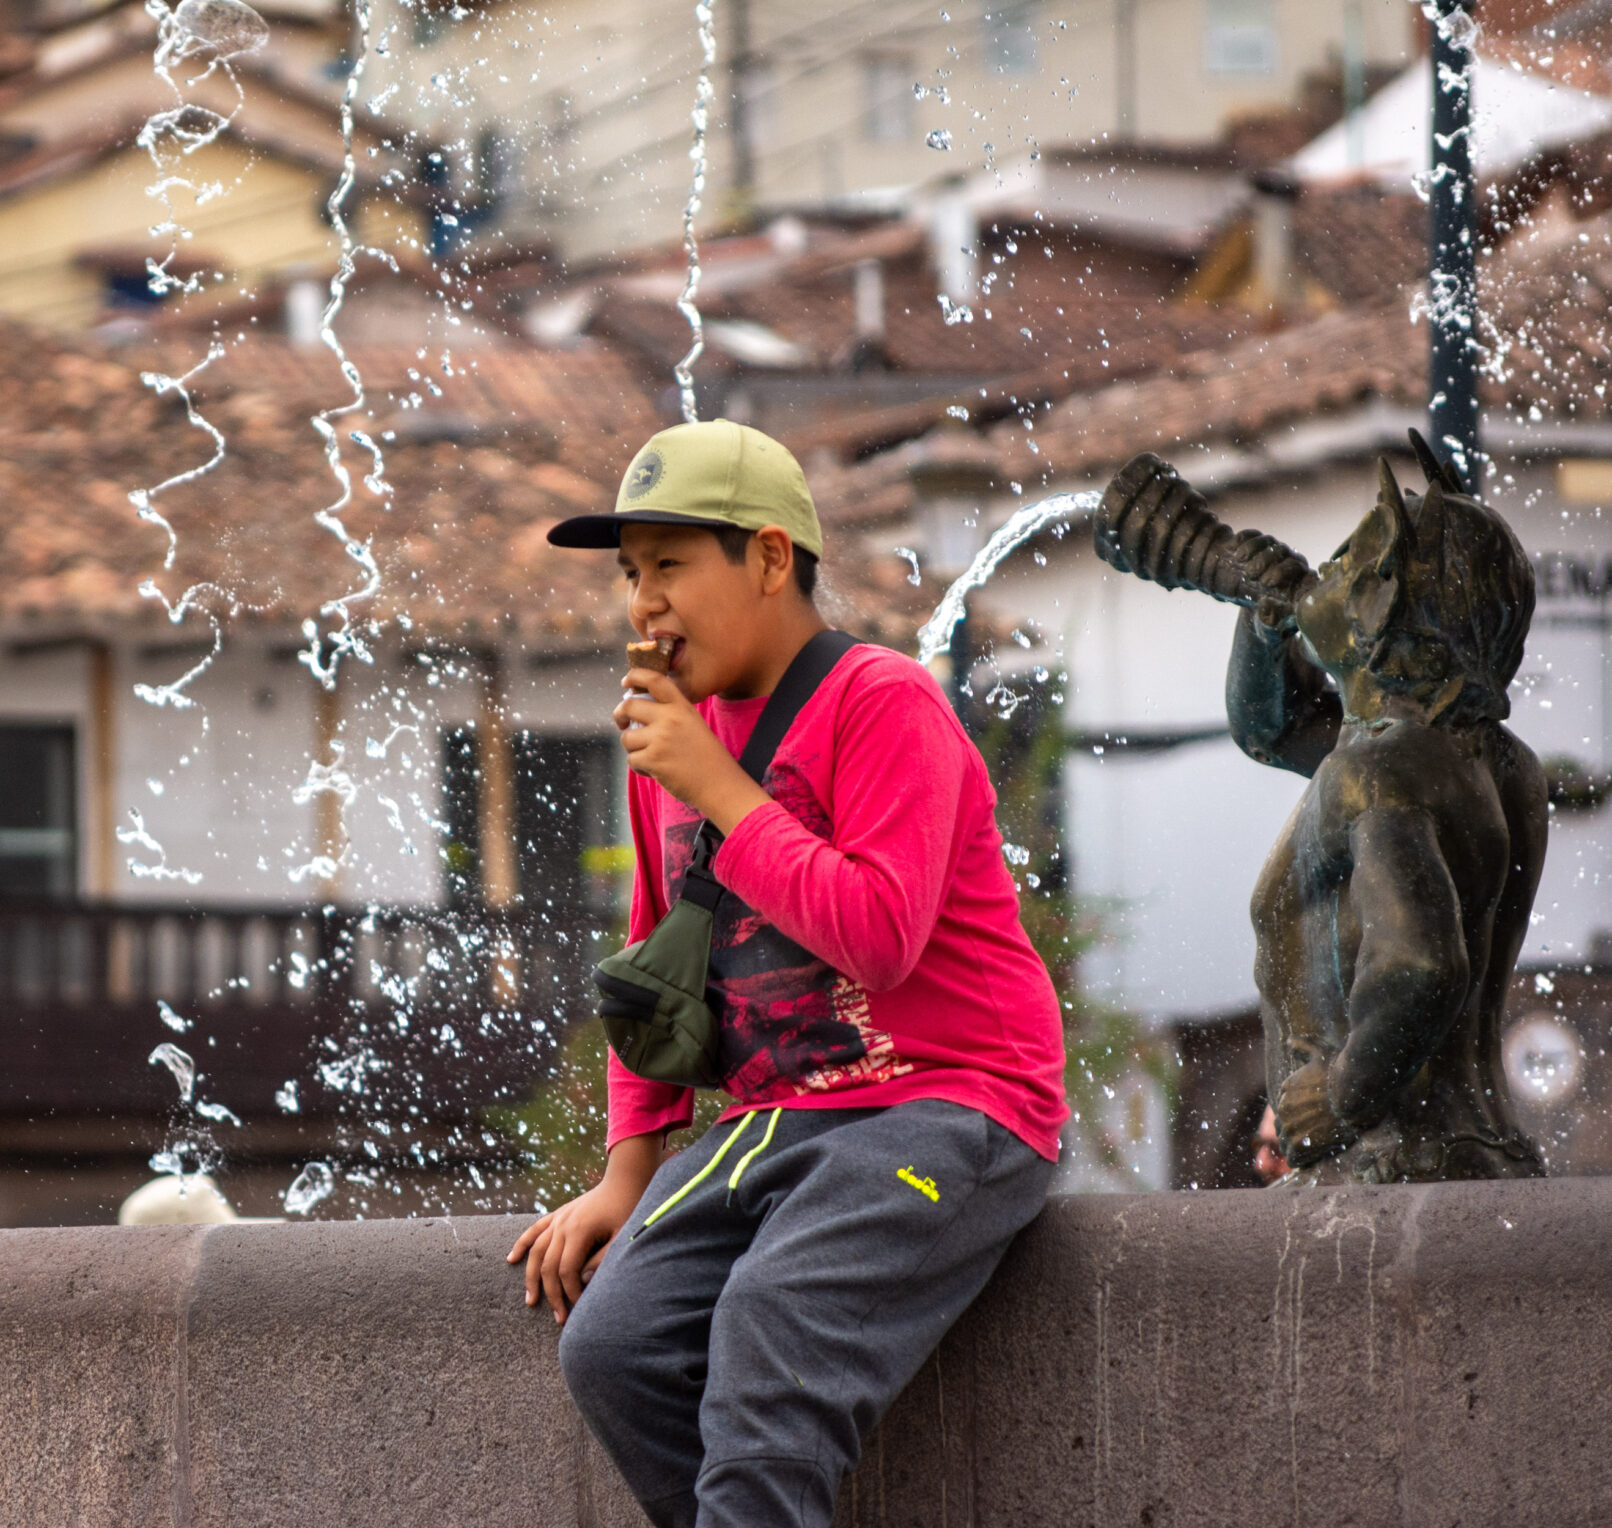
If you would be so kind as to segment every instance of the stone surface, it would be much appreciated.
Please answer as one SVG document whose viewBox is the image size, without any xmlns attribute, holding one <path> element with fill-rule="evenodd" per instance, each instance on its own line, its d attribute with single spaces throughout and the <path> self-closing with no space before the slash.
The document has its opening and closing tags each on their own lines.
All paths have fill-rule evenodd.
<svg viewBox="0 0 1612 1528">
<path fill-rule="evenodd" d="M 1612 1336 L 1612 1267 L 1601 1252 L 1612 1217 L 1612 1180 L 1057 1199 L 877 1431 L 841 1499 L 836 1528 L 1168 1528 L 1246 1523 L 1311 1528 L 1571 1528 L 1603 1524 L 1612 1490 L 1612 1394 L 1602 1378 Z M 553 1322 L 522 1307 L 517 1275 L 502 1262 L 521 1221 L 486 1216 L 458 1220 L 0 1232 L 0 1407 L 0 1524 L 443 1527 L 507 1521 L 556 1528 L 643 1528 L 643 1521 L 572 1410 L 557 1371 Z"/>
<path fill-rule="evenodd" d="M 199 1237 L 191 1231 L 167 1228 L 123 1231 L 31 1230 L 6 1232 L 0 1240 L 0 1482 L 0 1520 L 7 1524 L 153 1524 L 183 1521 L 185 1313 Z"/>
</svg>

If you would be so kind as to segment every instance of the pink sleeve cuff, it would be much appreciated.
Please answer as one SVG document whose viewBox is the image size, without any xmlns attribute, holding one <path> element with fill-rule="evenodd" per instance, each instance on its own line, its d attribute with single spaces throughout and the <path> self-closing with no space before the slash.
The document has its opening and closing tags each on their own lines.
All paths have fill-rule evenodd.
<svg viewBox="0 0 1612 1528">
<path fill-rule="evenodd" d="M 693 1118 L 693 1091 L 645 1079 L 630 1072 L 611 1051 L 607 1061 L 608 1115 L 606 1148 L 608 1152 L 619 1141 L 633 1136 L 664 1132 L 689 1126 Z"/>
</svg>

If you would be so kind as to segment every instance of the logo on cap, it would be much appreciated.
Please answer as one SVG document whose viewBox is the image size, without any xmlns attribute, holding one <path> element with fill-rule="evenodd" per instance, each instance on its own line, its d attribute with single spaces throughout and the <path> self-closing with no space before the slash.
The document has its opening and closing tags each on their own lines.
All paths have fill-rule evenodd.
<svg viewBox="0 0 1612 1528">
<path fill-rule="evenodd" d="M 630 500 L 641 498 L 655 487 L 662 475 L 663 463 L 659 453 L 644 452 L 630 468 L 626 488 L 626 497 Z"/>
</svg>

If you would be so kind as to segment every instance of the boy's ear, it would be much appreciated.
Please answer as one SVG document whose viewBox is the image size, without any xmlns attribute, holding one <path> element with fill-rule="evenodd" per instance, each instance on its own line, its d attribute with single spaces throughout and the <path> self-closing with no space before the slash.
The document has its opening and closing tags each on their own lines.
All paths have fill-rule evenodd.
<svg viewBox="0 0 1612 1528">
<path fill-rule="evenodd" d="M 763 590 L 768 593 L 774 593 L 790 584 L 793 577 L 793 544 L 787 532 L 777 526 L 765 526 L 755 533 L 753 544 L 760 555 Z"/>
</svg>

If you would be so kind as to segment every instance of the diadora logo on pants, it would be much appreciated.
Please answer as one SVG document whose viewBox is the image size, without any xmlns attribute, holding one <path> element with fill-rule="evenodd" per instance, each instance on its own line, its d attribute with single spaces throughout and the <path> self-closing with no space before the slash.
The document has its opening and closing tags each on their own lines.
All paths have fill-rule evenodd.
<svg viewBox="0 0 1612 1528">
<path fill-rule="evenodd" d="M 939 1191 L 933 1179 L 927 1177 L 919 1178 L 911 1165 L 897 1169 L 897 1177 L 917 1190 L 934 1203 L 939 1201 Z"/>
</svg>

